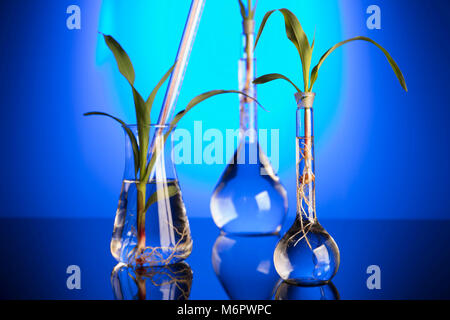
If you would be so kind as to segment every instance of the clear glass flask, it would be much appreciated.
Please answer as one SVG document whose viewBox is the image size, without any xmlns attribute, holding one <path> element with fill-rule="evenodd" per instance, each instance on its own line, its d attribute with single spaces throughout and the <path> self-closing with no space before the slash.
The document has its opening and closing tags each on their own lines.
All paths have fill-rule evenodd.
<svg viewBox="0 0 450 320">
<path fill-rule="evenodd" d="M 137 212 L 138 204 L 138 191 L 135 175 L 135 166 L 132 145 L 128 136 L 125 131 L 125 171 L 115 219 L 113 233 L 110 246 L 112 255 L 120 262 L 128 265 L 151 266 L 162 266 L 177 263 L 187 258 L 192 250 L 192 242 L 188 220 L 172 157 L 173 144 L 171 134 L 164 145 L 162 137 L 168 132 L 169 126 L 151 125 L 150 130 L 150 141 L 155 141 L 154 148 L 149 148 L 148 160 L 159 150 L 153 170 L 150 174 L 145 193 L 145 197 L 148 209 L 141 222 L 141 229 L 139 229 Z M 129 124 L 128 128 L 135 134 L 137 141 L 137 126 Z M 153 140 L 154 134 L 158 134 L 158 138 Z"/>
<path fill-rule="evenodd" d="M 280 182 L 258 142 L 257 123 L 257 104 L 252 100 L 244 96 L 240 96 L 240 118 L 239 143 L 236 151 L 221 177 L 213 193 L 210 204 L 211 213 L 215 224 L 223 231 L 230 234 L 250 235 L 273 234 L 279 232 L 287 212 L 287 193 Z M 255 75 L 255 60 L 253 54 L 254 32 L 254 21 L 248 21 L 251 25 L 244 29 L 250 31 L 243 34 L 243 56 L 239 61 L 239 82 L 240 90 L 256 98 L 256 88 L 253 82 Z"/>
<path fill-rule="evenodd" d="M 290 283 L 305 285 L 322 285 L 328 283 L 337 272 L 340 261 L 339 249 L 333 239 L 319 223 L 316 216 L 315 187 L 313 109 L 315 93 L 296 93 L 297 107 L 296 158 L 297 182 L 297 208 L 295 222 L 278 243 L 274 253 L 274 261 L 276 269 L 281 278 Z"/>
</svg>

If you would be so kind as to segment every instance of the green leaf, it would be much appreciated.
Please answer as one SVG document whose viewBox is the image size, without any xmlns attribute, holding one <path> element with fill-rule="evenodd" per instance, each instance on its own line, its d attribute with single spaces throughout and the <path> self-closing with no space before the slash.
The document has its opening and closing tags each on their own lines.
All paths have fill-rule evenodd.
<svg viewBox="0 0 450 320">
<path fill-rule="evenodd" d="M 149 143 L 150 123 L 150 111 L 142 97 L 136 89 L 132 85 L 133 95 L 135 105 L 137 122 L 140 151 L 140 181 L 146 181 L 141 179 L 144 174 L 144 171 L 146 167 L 148 150 Z"/>
<path fill-rule="evenodd" d="M 257 34 L 256 41 L 255 40 L 254 50 L 255 50 L 259 41 L 261 35 L 267 22 L 267 21 L 271 15 L 273 13 L 278 10 L 271 10 L 266 13 L 263 18 Z"/>
<path fill-rule="evenodd" d="M 247 15 L 246 9 L 242 1 L 240 0 L 239 1 L 239 3 L 241 15 L 243 19 L 246 19 Z"/>
<path fill-rule="evenodd" d="M 147 161 L 148 150 L 150 137 L 149 135 L 150 125 L 150 115 L 153 103 L 157 93 L 161 87 L 170 75 L 175 67 L 176 62 L 166 73 L 156 86 L 152 91 L 145 103 L 145 106 L 141 106 L 142 101 L 138 97 L 138 103 L 140 107 L 142 107 L 142 112 L 138 112 L 144 117 L 140 120 L 144 123 L 142 130 L 142 139 L 146 139 L 144 145 L 146 149 L 145 156 L 141 154 L 141 157 L 145 158 L 145 161 Z M 150 172 L 148 171 L 149 167 L 143 165 L 141 168 L 141 181 L 147 181 L 149 176 Z"/>
<path fill-rule="evenodd" d="M 261 107 L 265 110 L 262 106 L 256 99 L 241 91 L 235 90 L 212 90 L 199 95 L 194 98 L 190 101 L 185 109 L 176 114 L 163 138 L 164 145 L 171 133 L 178 123 L 193 107 L 206 100 L 217 95 L 230 93 L 234 93 L 241 94 L 253 100 Z M 144 181 L 148 180 L 151 173 L 161 150 L 158 149 L 154 151 L 145 171 Z"/>
<path fill-rule="evenodd" d="M 257 35 L 255 43 L 255 49 L 266 24 L 268 20 L 272 13 L 276 11 L 280 11 L 283 15 L 285 23 L 286 34 L 288 38 L 295 46 L 300 56 L 302 67 L 305 92 L 308 87 L 309 81 L 309 72 L 311 63 L 312 53 L 312 49 L 310 45 L 307 37 L 298 19 L 292 12 L 287 9 L 281 9 L 277 10 L 272 10 L 267 12 L 264 16 Z"/>
<path fill-rule="evenodd" d="M 172 185 L 171 185 L 166 187 L 165 189 L 165 193 L 164 198 L 158 197 L 158 192 L 154 192 L 149 198 L 146 203 L 145 210 L 144 212 L 147 212 L 150 207 L 150 206 L 159 201 L 161 201 L 165 199 L 168 199 L 176 195 L 179 191 L 179 190 L 176 186 Z"/>
<path fill-rule="evenodd" d="M 341 46 L 349 42 L 361 40 L 369 42 L 373 44 L 381 50 L 385 55 L 387 59 L 398 79 L 402 87 L 406 91 L 408 92 L 406 82 L 402 73 L 400 69 L 397 64 L 391 56 L 383 47 L 373 40 L 369 38 L 360 36 L 353 38 L 340 42 L 331 48 L 320 58 L 319 62 L 313 69 L 311 73 L 311 82 L 310 86 L 309 91 L 311 91 L 315 82 L 317 79 L 319 70 L 326 58 L 335 50 Z"/>
<path fill-rule="evenodd" d="M 251 6 L 251 1 L 249 4 L 249 18 L 253 20 L 255 15 L 256 9 L 258 4 L 258 0 L 256 0 L 254 6 L 253 4 L 253 9 Z"/>
<path fill-rule="evenodd" d="M 315 44 L 316 35 L 316 31 L 314 31 L 313 42 L 312 40 L 311 47 L 311 54 L 313 52 Z"/>
<path fill-rule="evenodd" d="M 158 92 L 162 85 L 166 82 L 168 78 L 171 74 L 177 63 L 176 61 L 175 63 L 166 73 L 161 79 L 151 93 L 148 98 L 146 102 L 147 108 L 149 109 L 149 113 L 150 112 L 155 98 Z"/>
<path fill-rule="evenodd" d="M 120 72 L 128 81 L 132 85 L 134 85 L 135 78 L 135 74 L 133 66 L 129 57 L 125 51 L 117 41 L 111 36 L 107 35 L 103 35 L 105 41 L 107 45 L 114 55 L 116 61 Z"/>
<path fill-rule="evenodd" d="M 236 90 L 212 90 L 199 95 L 192 99 L 188 104 L 184 111 L 188 112 L 190 110 L 195 106 L 204 101 L 208 99 L 217 95 L 232 93 L 235 93 L 243 95 L 253 100 L 261 107 L 263 106 L 254 98 L 250 96 L 244 92 Z M 175 119 L 170 123 L 174 123 Z"/>
<path fill-rule="evenodd" d="M 139 143 L 140 148 L 139 150 L 139 154 L 141 178 L 146 167 L 147 158 L 149 141 L 150 121 L 150 108 L 148 108 L 146 103 L 134 86 L 135 76 L 134 68 L 128 55 L 122 47 L 112 36 L 104 35 L 104 38 L 106 43 L 114 55 L 120 72 L 128 81 L 132 89 L 136 113 Z"/>
<path fill-rule="evenodd" d="M 118 118 L 106 113 L 102 112 L 87 112 L 89 113 L 84 113 L 84 116 L 99 115 L 108 117 L 113 119 L 122 125 L 122 126 L 125 130 L 131 142 L 133 151 L 135 168 L 135 175 L 137 175 L 137 172 L 139 168 L 139 149 L 135 136 L 131 130 L 128 127 L 125 122 Z"/>
<path fill-rule="evenodd" d="M 193 107 L 206 100 L 217 95 L 232 93 L 235 93 L 243 95 L 253 100 L 261 107 L 262 106 L 256 99 L 241 91 L 235 90 L 212 90 L 199 95 L 192 99 L 188 104 L 186 108 L 178 113 L 174 118 L 170 124 L 170 128 L 166 134 L 165 142 L 170 133 L 177 124 Z"/>
<path fill-rule="evenodd" d="M 252 82 L 255 84 L 263 84 L 272 81 L 280 79 L 288 81 L 289 83 L 293 85 L 298 92 L 302 92 L 290 79 L 283 75 L 275 73 L 271 73 L 273 74 L 267 74 L 260 77 L 259 77 Z"/>
<path fill-rule="evenodd" d="M 311 64 L 312 54 L 312 49 L 310 45 L 307 37 L 298 19 L 292 12 L 287 9 L 280 9 L 284 17 L 285 21 L 286 33 L 288 37 L 294 44 L 297 48 L 301 59 L 303 74 L 304 86 L 306 92 L 309 84 L 309 73 Z"/>
</svg>

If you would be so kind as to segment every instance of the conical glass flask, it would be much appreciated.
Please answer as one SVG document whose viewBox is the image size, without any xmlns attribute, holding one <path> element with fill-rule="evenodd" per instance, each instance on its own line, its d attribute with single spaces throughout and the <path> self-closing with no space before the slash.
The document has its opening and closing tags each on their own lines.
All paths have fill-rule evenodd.
<svg viewBox="0 0 450 320">
<path fill-rule="evenodd" d="M 210 204 L 213 219 L 216 225 L 223 231 L 230 234 L 253 235 L 270 234 L 277 233 L 280 229 L 287 212 L 287 193 L 280 182 L 258 142 L 257 125 L 257 105 L 252 99 L 240 96 L 240 118 L 239 143 L 236 151 L 221 177 L 213 193 Z M 254 38 L 253 27 L 248 27 L 244 30 L 251 30 L 243 35 L 244 51 L 244 56 L 239 62 L 239 79 L 240 90 L 256 98 L 256 90 L 253 84 L 255 72 L 255 60 L 253 56 L 253 46 Z"/>
<path fill-rule="evenodd" d="M 184 262 L 179 263 L 167 266 L 143 267 L 129 267 L 121 263 L 115 267 L 111 275 L 111 282 L 115 299 L 118 300 L 188 300 L 190 293 L 193 277 L 192 269 Z"/>
<path fill-rule="evenodd" d="M 172 157 L 173 144 L 171 134 L 164 145 L 163 136 L 168 132 L 169 126 L 151 125 L 150 130 L 150 140 L 157 134 L 153 147 L 149 149 L 148 159 L 152 159 L 153 154 L 157 153 L 153 170 L 150 174 L 146 188 L 145 197 L 148 209 L 139 224 L 137 212 L 138 203 L 137 199 L 139 191 L 137 186 L 139 182 L 135 177 L 135 168 L 132 145 L 127 134 L 125 132 L 125 153 L 126 159 L 124 177 L 116 215 L 111 243 L 111 253 L 118 261 L 128 265 L 151 266 L 162 266 L 177 263 L 187 258 L 192 250 L 192 242 L 188 220 Z M 131 125 L 127 127 L 137 136 L 137 126 Z"/>
<path fill-rule="evenodd" d="M 274 253 L 274 261 L 276 269 L 281 278 L 288 282 L 303 285 L 322 285 L 328 283 L 337 272 L 340 261 L 339 249 L 333 239 L 319 223 L 316 216 L 315 195 L 314 141 L 313 124 L 313 111 L 314 93 L 296 93 L 297 105 L 296 163 L 297 177 L 297 208 L 295 222 L 278 243 Z"/>
<path fill-rule="evenodd" d="M 216 275 L 230 299 L 235 300 L 271 300 L 280 279 L 274 267 L 273 260 L 273 251 L 279 239 L 279 235 L 260 236 L 248 237 L 229 235 L 222 234 L 217 238 L 212 250 L 212 264 Z"/>
</svg>

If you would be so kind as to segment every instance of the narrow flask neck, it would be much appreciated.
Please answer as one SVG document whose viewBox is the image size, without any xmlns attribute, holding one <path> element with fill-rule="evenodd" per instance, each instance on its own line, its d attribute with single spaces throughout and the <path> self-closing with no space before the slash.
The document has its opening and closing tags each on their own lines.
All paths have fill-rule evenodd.
<svg viewBox="0 0 450 320">
<path fill-rule="evenodd" d="M 254 31 L 250 30 L 246 32 L 244 27 L 244 31 L 241 36 L 241 41 L 242 39 L 241 46 L 241 58 L 248 59 L 246 58 L 253 59 L 254 57 L 254 44 L 255 36 Z"/>
<path fill-rule="evenodd" d="M 297 93 L 295 96 L 297 103 L 297 110 L 296 118 L 297 122 L 296 135 L 296 154 L 297 194 L 297 217 L 303 220 L 307 220 L 313 224 L 316 220 L 315 189 L 315 166 L 314 143 L 313 112 L 314 93 Z"/>
<path fill-rule="evenodd" d="M 257 94 L 256 90 L 256 86 L 253 82 L 255 78 L 256 70 L 256 60 L 253 53 L 254 34 L 253 32 L 245 33 L 242 34 L 242 55 L 239 61 L 239 90 L 256 99 Z M 241 137 L 248 137 L 250 142 L 257 142 L 257 105 L 255 101 L 241 94 L 240 99 L 240 131 Z"/>
</svg>

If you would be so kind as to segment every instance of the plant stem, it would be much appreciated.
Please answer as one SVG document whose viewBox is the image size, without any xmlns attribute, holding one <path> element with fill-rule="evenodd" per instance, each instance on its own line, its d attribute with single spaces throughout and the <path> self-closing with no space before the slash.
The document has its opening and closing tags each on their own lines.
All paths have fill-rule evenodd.
<svg viewBox="0 0 450 320">
<path fill-rule="evenodd" d="M 250 89 L 250 84 L 253 72 L 253 60 L 251 55 L 253 50 L 250 50 L 251 41 L 250 40 L 250 36 L 246 34 L 246 51 L 247 55 L 246 64 L 246 80 L 244 90 L 244 92 L 248 94 Z M 246 98 L 247 102 L 249 102 L 248 100 L 250 99 Z"/>
<path fill-rule="evenodd" d="M 135 282 L 137 286 L 138 290 L 138 299 L 141 300 L 146 300 L 146 291 L 145 280 L 144 278 L 145 274 L 143 269 L 142 272 L 139 268 L 136 273 L 136 278 Z M 144 274 L 144 277 L 143 275 L 142 277 L 141 272 Z"/>
<path fill-rule="evenodd" d="M 303 182 L 309 189 L 308 196 L 309 194 L 308 204 L 309 202 L 308 208 L 307 217 L 309 221 L 313 221 L 315 218 L 315 204 L 314 197 L 315 199 L 314 190 L 315 186 L 313 185 L 315 182 L 315 178 L 313 170 L 313 147 L 312 124 L 312 108 L 306 108 L 304 114 L 304 127 L 305 132 L 304 141 L 305 145 L 304 156 L 305 166 L 306 170 L 305 175 L 303 178 Z"/>
<path fill-rule="evenodd" d="M 243 23 L 244 23 L 245 50 L 246 58 L 245 56 L 246 62 L 246 77 L 244 86 L 243 91 L 248 95 L 250 91 L 250 86 L 253 82 L 254 66 L 253 56 L 254 28 L 254 20 L 250 19 L 245 19 Z M 244 97 L 243 100 L 244 103 L 250 103 L 251 99 L 247 97 Z"/>
<path fill-rule="evenodd" d="M 137 185 L 137 225 L 138 241 L 137 250 L 136 254 L 138 255 L 142 253 L 145 248 L 146 244 L 145 223 L 145 217 L 146 211 L 145 213 L 146 197 L 146 188 L 147 184 L 144 182 L 138 182 Z"/>
</svg>

